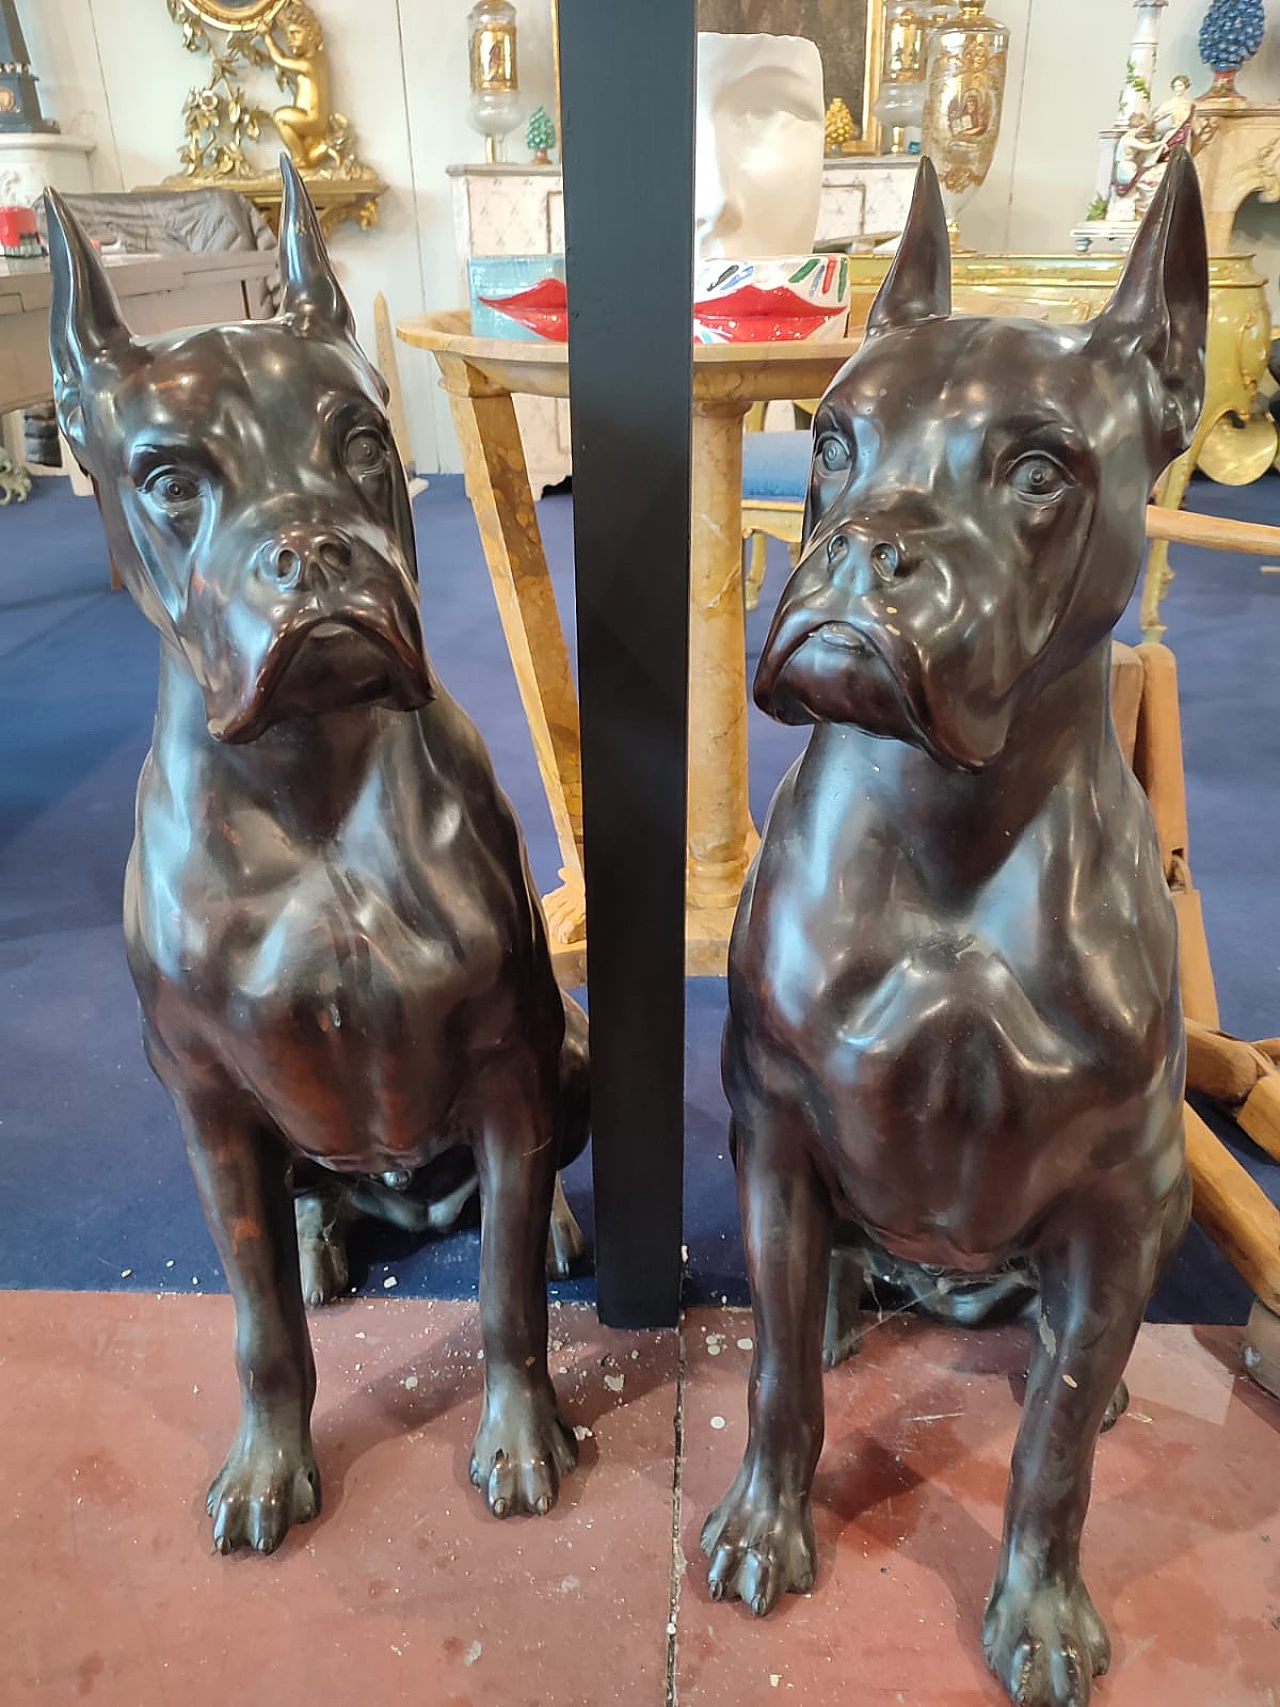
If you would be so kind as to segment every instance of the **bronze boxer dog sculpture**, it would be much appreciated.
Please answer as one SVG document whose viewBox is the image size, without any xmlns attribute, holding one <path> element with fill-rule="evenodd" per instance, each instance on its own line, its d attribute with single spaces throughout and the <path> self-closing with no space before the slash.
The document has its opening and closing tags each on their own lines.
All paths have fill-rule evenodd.
<svg viewBox="0 0 1280 1707">
<path fill-rule="evenodd" d="M 816 724 L 809 746 L 776 793 L 732 935 L 724 1064 L 756 1332 L 745 1462 L 702 1534 L 713 1597 L 740 1596 L 759 1615 L 816 1575 L 810 1492 L 823 1437 L 823 1330 L 833 1226 L 838 1219 L 895 1260 L 967 1275 L 1034 1272 L 1041 1310 L 1007 1499 L 1003 1544 L 982 1634 L 989 1663 L 1018 1703 L 1080 1707 L 1109 1658 L 1108 1637 L 1080 1576 L 1079 1550 L 1096 1440 L 1163 1262 L 1185 1229 L 1190 1199 L 1182 1136 L 1184 1054 L 1174 919 L 1148 806 L 1119 749 L 1110 718 L 1110 634 L 1131 595 L 1143 551 L 1144 506 L 1155 477 L 1189 443 L 1201 406 L 1208 292 L 1203 220 L 1195 172 L 1179 152 L 1151 206 L 1110 304 L 1090 326 L 1068 327 L 993 318 L 951 318 L 947 227 L 932 165 L 922 162 L 908 225 L 858 352 L 833 383 L 817 413 L 803 555 L 780 600 L 754 682 L 757 704 L 783 722 Z"/>
<path fill-rule="evenodd" d="M 309 1427 L 316 1379 L 304 1313 L 290 1184 L 291 1164 L 398 1181 L 462 1142 L 473 1147 L 482 1200 L 481 1308 L 486 1394 L 470 1472 L 495 1514 L 548 1510 L 577 1454 L 548 1377 L 544 1262 L 557 1165 L 586 1143 L 582 1014 L 567 1023 L 519 830 L 476 729 L 433 679 L 423 652 L 411 510 L 377 375 L 360 351 L 306 191 L 286 157 L 281 232 L 283 303 L 279 318 L 136 341 L 123 323 L 104 268 L 56 194 L 49 194 L 53 362 L 60 426 L 97 487 L 114 560 L 163 641 L 154 744 L 142 773 L 125 897 L 125 932 L 150 1062 L 174 1099 L 202 1202 L 235 1302 L 242 1407 L 239 1433 L 207 1499 L 216 1547 L 274 1550 L 291 1524 L 316 1515 L 321 1492 Z"/>
</svg>

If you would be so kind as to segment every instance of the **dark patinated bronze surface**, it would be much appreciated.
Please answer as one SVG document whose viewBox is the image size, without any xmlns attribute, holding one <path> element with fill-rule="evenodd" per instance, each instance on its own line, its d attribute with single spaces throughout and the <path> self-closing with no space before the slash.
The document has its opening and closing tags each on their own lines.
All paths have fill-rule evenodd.
<svg viewBox="0 0 1280 1707">
<path fill-rule="evenodd" d="M 487 1393 L 470 1472 L 495 1514 L 548 1510 L 577 1454 L 548 1378 L 544 1264 L 557 1167 L 586 1143 L 585 1020 L 557 991 L 519 829 L 477 731 L 432 675 L 422 645 L 412 511 L 385 413 L 385 386 L 360 351 L 307 194 L 286 158 L 281 253 L 284 293 L 280 317 L 137 341 L 123 323 L 105 271 L 67 209 L 50 193 L 53 362 L 61 427 L 97 488 L 114 561 L 161 637 L 161 684 L 152 749 L 142 772 L 125 895 L 125 931 L 149 1060 L 174 1099 L 201 1199 L 236 1303 L 241 1427 L 207 1500 L 217 1547 L 270 1550 L 320 1503 L 309 1425 L 315 1382 L 301 1289 L 291 1174 L 305 1171 L 310 1202 L 324 1174 L 359 1175 L 367 1194 L 396 1194 L 462 1144 L 473 1150 L 482 1200 L 481 1300 Z M 463 1186 L 466 1166 L 436 1197 Z"/>
<path fill-rule="evenodd" d="M 1201 406 L 1208 292 L 1203 219 L 1195 172 L 1182 153 L 1170 165 L 1109 307 L 1088 327 L 951 316 L 948 234 L 932 165 L 922 163 L 909 223 L 858 354 L 834 381 L 817 414 L 803 557 L 783 593 L 755 680 L 757 703 L 780 720 L 816 725 L 807 750 L 777 791 L 733 932 L 724 1064 L 756 1327 L 748 1448 L 739 1476 L 704 1528 L 712 1591 L 767 1613 L 784 1591 L 810 1589 L 816 1566 L 809 1497 L 823 1434 L 823 1334 L 833 1227 L 862 1238 L 872 1256 L 960 1275 L 1033 1276 L 1040 1312 L 983 1643 L 993 1669 L 1019 1703 L 1079 1707 L 1109 1660 L 1108 1637 L 1081 1578 L 1079 1552 L 1095 1445 L 1161 1266 L 1184 1229 L 1190 1201 L 1181 1127 L 1184 1057 L 1174 919 L 1148 806 L 1118 747 L 1109 712 L 1109 636 L 1132 591 L 1143 551 L 1144 507 L 1155 476 L 1188 442 Z"/>
</svg>

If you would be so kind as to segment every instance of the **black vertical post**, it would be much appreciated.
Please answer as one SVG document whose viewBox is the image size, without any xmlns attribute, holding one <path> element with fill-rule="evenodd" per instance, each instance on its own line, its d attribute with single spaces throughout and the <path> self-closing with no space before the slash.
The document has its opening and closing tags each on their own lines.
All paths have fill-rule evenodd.
<svg viewBox="0 0 1280 1707">
<path fill-rule="evenodd" d="M 595 1209 L 600 1317 L 613 1326 L 659 1326 L 677 1320 L 683 1184 L 684 922 L 686 839 L 695 0 L 560 0 L 560 46 L 579 679 L 581 706 Z"/>
</svg>

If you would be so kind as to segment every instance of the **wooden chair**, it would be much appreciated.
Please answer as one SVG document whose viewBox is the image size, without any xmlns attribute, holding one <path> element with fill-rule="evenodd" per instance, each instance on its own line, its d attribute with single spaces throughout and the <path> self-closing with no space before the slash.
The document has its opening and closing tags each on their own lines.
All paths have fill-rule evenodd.
<svg viewBox="0 0 1280 1707">
<path fill-rule="evenodd" d="M 743 539 L 749 542 L 749 556 L 743 580 L 747 610 L 757 609 L 765 572 L 767 536 L 787 542 L 794 564 L 801 538 L 805 492 L 807 488 L 812 439 L 808 432 L 764 432 L 765 405 L 757 404 L 748 412 L 744 442 L 742 523 Z"/>
<path fill-rule="evenodd" d="M 1219 1102 L 1268 1153 L 1280 1159 L 1280 1079 L 1274 1058 L 1219 1031 L 1217 1001 L 1199 894 L 1193 884 L 1188 857 L 1186 797 L 1175 657 L 1164 645 L 1148 643 L 1132 649 L 1117 643 L 1112 650 L 1113 715 L 1122 747 L 1148 797 L 1155 821 L 1165 873 L 1179 922 L 1180 982 L 1188 1035 L 1188 1087 Z M 1246 1365 L 1261 1385 L 1280 1396 L 1280 1211 L 1189 1104 L 1183 1110 L 1188 1159 L 1193 1181 L 1195 1217 L 1247 1282 L 1256 1297 L 1246 1336 Z M 1248 1125 L 1241 1116 L 1244 1109 L 1252 1107 Z"/>
</svg>

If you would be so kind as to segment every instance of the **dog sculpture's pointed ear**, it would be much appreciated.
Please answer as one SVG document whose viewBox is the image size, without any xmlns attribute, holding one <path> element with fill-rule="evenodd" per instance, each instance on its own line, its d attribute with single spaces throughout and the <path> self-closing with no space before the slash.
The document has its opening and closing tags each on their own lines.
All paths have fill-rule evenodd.
<svg viewBox="0 0 1280 1707">
<path fill-rule="evenodd" d="M 1145 355 L 1165 393 L 1160 433 L 1170 459 L 1189 445 L 1203 404 L 1208 306 L 1208 267 L 1203 205 L 1196 171 L 1187 151 L 1180 146 L 1173 152 L 1163 178 L 1133 242 L 1125 268 L 1111 300 L 1094 323 L 1090 346 L 1112 356 Z"/>
<path fill-rule="evenodd" d="M 933 162 L 926 156 L 920 161 L 908 217 L 892 264 L 869 313 L 866 329 L 867 337 L 951 315 L 951 251 L 945 211 Z"/>
<path fill-rule="evenodd" d="M 83 393 L 90 370 L 97 364 L 118 369 L 126 357 L 137 348 L 124 321 L 105 267 L 79 222 L 55 190 L 47 188 L 45 197 L 52 290 L 50 314 L 50 350 L 59 426 L 77 452 L 84 449 Z"/>
<path fill-rule="evenodd" d="M 280 313 L 299 333 L 354 339 L 354 322 L 351 310 L 333 272 L 313 202 L 289 154 L 281 154 L 283 189 L 279 242 L 283 293 Z"/>
</svg>

